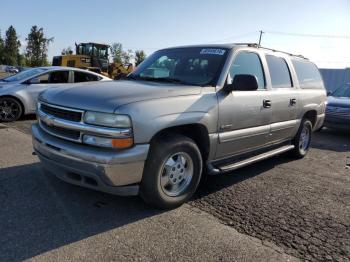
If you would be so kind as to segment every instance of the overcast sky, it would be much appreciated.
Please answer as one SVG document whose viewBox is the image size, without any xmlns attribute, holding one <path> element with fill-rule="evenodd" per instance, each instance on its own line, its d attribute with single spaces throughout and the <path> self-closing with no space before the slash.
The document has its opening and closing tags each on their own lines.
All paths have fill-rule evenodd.
<svg viewBox="0 0 350 262">
<path fill-rule="evenodd" d="M 149 54 L 160 48 L 187 44 L 222 43 L 239 42 L 257 42 L 259 37 L 259 29 L 264 31 L 261 45 L 303 55 L 314 61 L 320 67 L 337 68 L 350 67 L 350 0 L 252 0 L 248 1 L 218 0 L 146 0 L 129 0 L 125 1 L 109 0 L 60 0 L 53 1 L 41 0 L 19 0 L 17 1 L 2 1 L 1 6 L 0 28 L 3 36 L 10 24 L 15 27 L 23 43 L 33 24 L 44 28 L 46 36 L 56 38 L 49 48 L 49 57 L 60 53 L 62 49 L 69 46 L 74 47 L 74 42 L 92 41 L 106 43 L 121 42 L 126 49 L 143 49 Z"/>
</svg>

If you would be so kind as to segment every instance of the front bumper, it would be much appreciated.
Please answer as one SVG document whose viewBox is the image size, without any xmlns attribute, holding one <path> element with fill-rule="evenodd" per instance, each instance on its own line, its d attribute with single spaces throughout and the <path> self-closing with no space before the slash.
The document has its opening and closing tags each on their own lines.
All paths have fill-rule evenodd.
<svg viewBox="0 0 350 262">
<path fill-rule="evenodd" d="M 149 144 L 137 145 L 129 149 L 118 151 L 110 149 L 105 149 L 78 144 L 60 139 L 48 134 L 41 129 L 38 124 L 33 124 L 32 129 L 33 145 L 34 149 L 46 170 L 54 174 L 59 178 L 70 183 L 108 193 L 119 195 L 137 195 L 139 188 L 137 184 L 141 182 L 144 165 L 149 149 Z"/>
<path fill-rule="evenodd" d="M 331 117 L 326 116 L 325 123 L 324 121 L 324 126 L 333 129 L 337 129 L 341 130 L 348 131 L 350 130 L 350 120 L 348 119 L 342 119 Z"/>
</svg>

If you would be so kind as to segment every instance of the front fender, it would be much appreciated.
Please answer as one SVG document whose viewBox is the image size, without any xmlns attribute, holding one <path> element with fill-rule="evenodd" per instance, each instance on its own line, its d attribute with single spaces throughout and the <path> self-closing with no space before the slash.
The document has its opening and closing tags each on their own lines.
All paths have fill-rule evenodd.
<svg viewBox="0 0 350 262">
<path fill-rule="evenodd" d="M 217 103 L 216 92 L 197 95 L 181 96 L 170 98 L 150 100 L 129 104 L 118 109 L 117 113 L 129 114 L 132 118 L 135 143 L 149 143 L 153 136 L 160 131 L 170 127 L 192 124 L 202 124 L 208 130 L 209 134 L 217 132 L 218 108 Z"/>
</svg>

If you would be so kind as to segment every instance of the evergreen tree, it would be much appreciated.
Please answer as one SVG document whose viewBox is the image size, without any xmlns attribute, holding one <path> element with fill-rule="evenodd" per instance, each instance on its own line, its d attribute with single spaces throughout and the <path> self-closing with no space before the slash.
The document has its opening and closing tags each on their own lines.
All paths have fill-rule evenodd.
<svg viewBox="0 0 350 262">
<path fill-rule="evenodd" d="M 1 35 L 1 30 L 0 33 L 0 64 L 3 64 L 4 62 L 4 42 Z"/>
<path fill-rule="evenodd" d="M 18 38 L 15 28 L 11 25 L 6 32 L 6 36 L 5 38 L 3 52 L 4 60 L 4 64 L 11 65 L 18 65 L 19 49 L 21 45 L 21 44 Z"/>
<path fill-rule="evenodd" d="M 146 56 L 145 52 L 142 50 L 138 50 L 136 51 L 135 52 L 135 66 L 137 66 L 142 62 L 145 60 Z"/>
<path fill-rule="evenodd" d="M 62 55 L 72 55 L 73 53 L 73 51 L 71 47 L 70 46 L 68 47 L 63 49 L 61 52 Z"/>
<path fill-rule="evenodd" d="M 53 38 L 46 38 L 44 33 L 43 28 L 39 28 L 35 25 L 36 26 L 32 26 L 31 30 L 26 39 L 27 41 L 26 54 L 25 54 L 27 61 L 28 65 L 32 67 L 48 65 L 47 56 L 48 46 L 53 40 Z"/>
<path fill-rule="evenodd" d="M 121 43 L 113 43 L 110 47 L 111 54 L 113 59 L 113 62 L 123 64 L 129 64 L 131 60 L 133 57 L 132 50 L 128 49 L 129 50 L 124 51 Z"/>
<path fill-rule="evenodd" d="M 122 63 L 122 52 L 123 54 L 122 44 L 120 43 L 113 43 L 110 47 L 111 54 L 113 59 L 113 62 L 118 63 Z"/>
</svg>

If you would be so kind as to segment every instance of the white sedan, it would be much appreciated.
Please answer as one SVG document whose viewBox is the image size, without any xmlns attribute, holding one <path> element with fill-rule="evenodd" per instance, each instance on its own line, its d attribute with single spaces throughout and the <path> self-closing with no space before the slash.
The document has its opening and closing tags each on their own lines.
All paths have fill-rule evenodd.
<svg viewBox="0 0 350 262">
<path fill-rule="evenodd" d="M 57 66 L 53 67 L 41 67 L 29 69 L 8 77 L 0 79 L 0 121 L 7 122 L 18 120 L 22 115 L 35 113 L 37 99 L 40 93 L 48 88 L 52 88 L 66 84 L 74 86 L 74 83 L 97 81 L 112 81 L 112 79 L 94 72 L 76 68 L 68 67 L 60 67 Z"/>
</svg>

